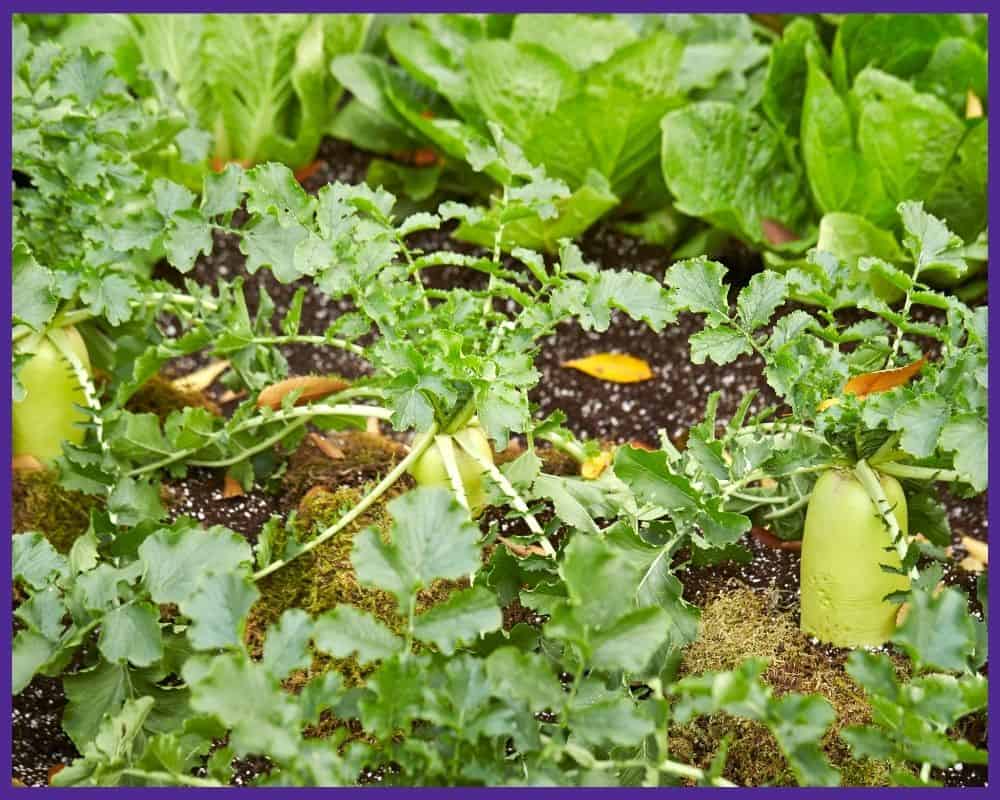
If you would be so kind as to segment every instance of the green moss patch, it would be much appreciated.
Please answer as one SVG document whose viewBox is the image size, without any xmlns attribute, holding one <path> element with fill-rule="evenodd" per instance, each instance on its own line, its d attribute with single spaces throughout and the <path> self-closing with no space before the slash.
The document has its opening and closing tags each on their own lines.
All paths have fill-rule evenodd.
<svg viewBox="0 0 1000 800">
<path fill-rule="evenodd" d="M 56 470 L 42 469 L 38 470 L 17 470 L 13 471 L 12 496 L 12 533 L 19 533 L 32 531 L 40 533 L 60 552 L 68 553 L 74 541 L 88 530 L 91 510 L 98 505 L 98 500 L 94 497 L 66 489 L 59 484 Z"/>
<path fill-rule="evenodd" d="M 296 606 L 315 616 L 345 603 L 371 614 L 397 632 L 402 632 L 403 620 L 396 611 L 396 599 L 386 591 L 360 586 L 350 560 L 355 536 L 361 531 L 374 526 L 388 542 L 392 521 L 385 504 L 403 489 L 397 485 L 394 490 L 372 505 L 362 516 L 331 539 L 259 582 L 261 597 L 250 612 L 245 638 L 253 654 L 261 652 L 267 627 L 275 623 L 285 610 Z M 294 525 L 297 538 L 305 542 L 339 519 L 359 502 L 368 488 L 342 487 L 332 491 L 317 487 L 310 491 L 300 502 Z M 354 657 L 342 659 L 317 654 L 310 669 L 290 677 L 287 684 L 289 689 L 296 690 L 317 675 L 330 669 L 339 671 L 348 685 L 358 685 L 371 672 L 371 665 L 360 666 Z M 445 601 L 453 590 L 467 582 L 438 581 L 418 595 L 417 612 Z M 275 542 L 276 552 L 282 552 L 284 541 Z"/>
<path fill-rule="evenodd" d="M 737 584 L 717 593 L 703 607 L 698 638 L 685 650 L 680 668 L 681 676 L 735 668 L 748 657 L 767 658 L 770 666 L 762 677 L 780 695 L 790 692 L 824 695 L 832 705 L 838 718 L 822 743 L 829 760 L 841 770 L 843 785 L 881 786 L 887 784 L 892 765 L 886 763 L 853 759 L 846 744 L 837 735 L 843 726 L 871 723 L 870 709 L 862 689 L 843 671 L 847 651 L 832 651 L 808 640 L 789 613 L 773 608 L 765 594 Z M 721 714 L 671 728 L 671 746 L 677 758 L 706 768 L 726 737 L 731 737 L 725 777 L 743 786 L 792 785 L 796 782 L 774 738 L 762 724 Z M 905 670 L 901 660 L 898 669 Z"/>
</svg>

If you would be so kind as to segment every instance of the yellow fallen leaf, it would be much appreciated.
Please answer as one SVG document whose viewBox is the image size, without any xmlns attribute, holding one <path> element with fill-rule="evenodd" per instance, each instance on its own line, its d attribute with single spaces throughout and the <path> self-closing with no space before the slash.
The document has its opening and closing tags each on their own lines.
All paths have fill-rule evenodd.
<svg viewBox="0 0 1000 800">
<path fill-rule="evenodd" d="M 983 564 L 988 564 L 988 544 L 968 536 L 961 537 L 961 545 L 966 551 L 968 555 Z"/>
<path fill-rule="evenodd" d="M 967 119 L 979 118 L 983 117 L 984 113 L 982 102 L 975 92 L 970 89 L 967 92 L 965 114 Z"/>
<path fill-rule="evenodd" d="M 609 450 L 601 452 L 597 455 L 586 459 L 581 465 L 580 473 L 583 478 L 590 480 L 597 479 L 611 463 L 613 459 L 613 453 Z"/>
<path fill-rule="evenodd" d="M 171 381 L 173 387 L 179 391 L 187 393 L 204 391 L 209 386 L 224 372 L 230 367 L 229 361 L 219 360 L 211 363 L 193 372 Z"/>
<path fill-rule="evenodd" d="M 913 376 L 917 374 L 926 362 L 926 358 L 921 358 L 909 364 L 898 368 L 860 374 L 848 380 L 844 387 L 844 393 L 854 395 L 861 398 L 874 393 L 884 392 L 907 383 Z"/>
<path fill-rule="evenodd" d="M 561 366 L 576 369 L 598 379 L 616 383 L 629 383 L 645 381 L 654 376 L 647 362 L 639 358 L 627 354 L 617 353 L 599 353 L 590 356 L 565 362 Z"/>
<path fill-rule="evenodd" d="M 959 566 L 964 570 L 968 572 L 978 573 L 984 571 L 987 566 L 977 559 L 970 556 L 968 556 L 959 561 Z"/>
</svg>

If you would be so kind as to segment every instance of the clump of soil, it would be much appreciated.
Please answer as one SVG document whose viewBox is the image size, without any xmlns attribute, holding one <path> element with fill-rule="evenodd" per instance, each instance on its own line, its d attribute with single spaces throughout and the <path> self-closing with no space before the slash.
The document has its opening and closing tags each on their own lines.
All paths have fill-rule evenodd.
<svg viewBox="0 0 1000 800">
<path fill-rule="evenodd" d="M 323 435 L 327 448 L 321 447 L 318 439 L 312 436 L 306 438 L 289 460 L 288 469 L 282 481 L 282 501 L 286 508 L 291 508 L 298 504 L 305 494 L 317 487 L 332 489 L 346 486 L 357 487 L 380 478 L 393 468 L 405 455 L 406 449 L 401 443 L 381 435 L 364 431 L 340 431 Z M 413 485 L 409 476 L 404 476 L 397 485 L 408 488 Z"/>
<path fill-rule="evenodd" d="M 736 582 L 710 599 L 702 610 L 698 638 L 685 649 L 679 671 L 681 675 L 696 675 L 708 671 L 732 670 L 748 657 L 766 658 L 770 665 L 761 677 L 779 696 L 791 692 L 824 695 L 834 708 L 837 719 L 821 745 L 832 764 L 841 770 L 843 785 L 886 786 L 893 766 L 885 762 L 853 759 L 846 744 L 837 735 L 843 726 L 871 723 L 871 711 L 863 691 L 843 670 L 848 652 L 815 644 L 799 630 L 792 614 L 777 610 L 766 595 Z M 722 714 L 699 719 L 671 729 L 671 747 L 679 758 L 707 768 L 726 735 L 731 737 L 724 776 L 742 786 L 795 785 L 794 778 L 775 739 L 762 724 Z M 904 679 L 908 670 L 905 660 L 899 657 L 896 661 L 899 676 Z"/>
<path fill-rule="evenodd" d="M 59 484 L 58 472 L 50 469 L 35 470 L 14 470 L 12 485 L 12 533 L 39 532 L 60 552 L 68 553 L 74 541 L 88 530 L 91 510 L 99 505 L 97 498 L 66 489 Z"/>
</svg>

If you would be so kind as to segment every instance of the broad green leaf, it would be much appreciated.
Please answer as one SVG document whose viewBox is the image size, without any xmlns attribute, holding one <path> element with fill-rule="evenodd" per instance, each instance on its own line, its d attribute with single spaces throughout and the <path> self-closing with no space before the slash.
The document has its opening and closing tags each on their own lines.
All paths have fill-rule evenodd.
<svg viewBox="0 0 1000 800">
<path fill-rule="evenodd" d="M 697 258 L 675 263 L 666 272 L 665 283 L 673 289 L 673 301 L 676 308 L 706 314 L 708 322 L 715 324 L 728 320 L 729 316 L 728 288 L 723 282 L 726 270 L 720 263 L 703 258 Z"/>
<path fill-rule="evenodd" d="M 139 548 L 139 557 L 145 569 L 144 583 L 155 603 L 179 603 L 193 593 L 204 576 L 210 573 L 223 574 L 236 572 L 242 564 L 253 564 L 250 547 L 244 538 L 222 528 L 210 528 L 204 531 L 190 528 L 172 530 L 161 530 L 148 537 Z"/>
<path fill-rule="evenodd" d="M 943 428 L 949 418 L 949 405 L 946 400 L 938 396 L 928 394 L 919 396 L 900 407 L 895 413 L 890 424 L 891 429 L 903 432 L 899 445 L 916 458 L 926 458 L 934 454 L 937 448 L 938 439 Z"/>
<path fill-rule="evenodd" d="M 741 290 L 737 299 L 737 314 L 746 330 L 753 331 L 769 322 L 775 311 L 784 301 L 786 296 L 786 283 L 784 277 L 766 271 L 753 276 L 746 287 Z"/>
<path fill-rule="evenodd" d="M 935 596 L 930 590 L 913 591 L 910 597 L 910 609 L 902 624 L 895 631 L 892 641 L 902 647 L 912 659 L 917 669 L 937 669 L 949 671 L 964 671 L 976 646 L 976 632 L 974 623 L 968 612 L 966 596 L 955 588 L 946 588 Z"/>
<path fill-rule="evenodd" d="M 514 697 L 529 702 L 534 710 L 559 709 L 565 701 L 566 695 L 552 669 L 552 665 L 544 655 L 531 652 L 524 652 L 514 647 L 502 647 L 490 654 L 486 662 L 487 673 L 497 693 Z"/>
<path fill-rule="evenodd" d="M 69 576 L 69 566 L 65 557 L 58 553 L 52 545 L 39 533 L 29 532 L 12 536 L 12 577 L 23 581 L 36 590 L 44 589 L 51 580 Z"/>
<path fill-rule="evenodd" d="M 964 415 L 952 419 L 942 429 L 940 437 L 940 445 L 943 450 L 954 453 L 954 465 L 968 480 L 975 490 L 982 491 L 986 489 L 988 476 L 987 435 L 987 424 L 982 418 L 971 415 Z"/>
<path fill-rule="evenodd" d="M 110 662 L 129 662 L 138 667 L 148 666 L 158 661 L 163 655 L 163 646 L 159 623 L 159 609 L 151 603 L 122 604 L 104 616 L 98 642 L 98 646 L 103 656 Z"/>
<path fill-rule="evenodd" d="M 572 68 L 555 53 L 533 44 L 521 44 L 500 40 L 490 40 L 470 49 L 466 54 L 466 63 L 473 96 L 486 118 L 498 124 L 510 138 L 519 143 L 526 141 L 541 118 L 555 109 L 561 99 L 575 92 L 579 80 Z"/>
<path fill-rule="evenodd" d="M 12 694 L 16 695 L 23 691 L 40 669 L 56 655 L 59 649 L 57 644 L 39 633 L 31 630 L 20 630 L 14 638 L 12 648 Z"/>
<path fill-rule="evenodd" d="M 752 346 L 746 334 L 727 325 L 720 325 L 717 327 L 704 329 L 692 335 L 689 339 L 691 361 L 695 364 L 703 364 L 708 359 L 719 365 L 729 364 L 740 356 L 752 353 Z"/>
<path fill-rule="evenodd" d="M 654 732 L 655 728 L 652 720 L 641 705 L 630 698 L 620 695 L 607 697 L 586 705 L 579 704 L 569 708 L 568 719 L 574 738 L 587 745 L 598 746 L 609 744 L 623 746 L 637 746 L 648 735 Z"/>
<path fill-rule="evenodd" d="M 675 198 L 675 206 L 684 213 L 701 218 L 755 244 L 766 244 L 765 221 L 776 222 L 802 239 L 806 236 L 808 206 L 803 191 L 803 177 L 797 164 L 789 162 L 779 135 L 761 115 L 727 103 L 705 101 L 688 105 L 663 117 L 661 163 L 666 184 Z"/>
<path fill-rule="evenodd" d="M 247 613 L 261 594 L 248 576 L 237 573 L 227 573 L 208 577 L 202 580 L 191 594 L 179 602 L 181 612 L 192 620 L 187 637 L 196 648 L 204 650 L 242 646 Z"/>
<path fill-rule="evenodd" d="M 520 14 L 515 18 L 510 37 L 512 41 L 538 44 L 561 56 L 576 70 L 582 70 L 605 60 L 620 48 L 637 39 L 636 31 L 623 20 L 612 18 L 594 18 L 579 14 Z"/>
<path fill-rule="evenodd" d="M 314 637 L 317 649 L 339 657 L 346 657 L 356 654 L 360 662 L 368 662 L 384 659 L 402 651 L 404 645 L 402 640 L 382 623 L 368 613 L 347 605 L 341 605 L 320 617 L 316 623 Z"/>
<path fill-rule="evenodd" d="M 414 635 L 419 640 L 432 643 L 445 655 L 453 655 L 458 645 L 471 643 L 485 634 L 502 627 L 502 616 L 493 593 L 484 587 L 478 586 L 470 589 L 455 592 L 443 603 L 435 606 L 416 616 L 413 623 Z"/>
<path fill-rule="evenodd" d="M 313 633 L 314 623 L 307 613 L 301 609 L 293 608 L 284 611 L 277 623 L 268 628 L 264 645 L 264 652 L 260 664 L 272 674 L 282 679 L 294 670 L 308 668 L 313 660 L 308 645 Z"/>
<path fill-rule="evenodd" d="M 456 579 L 469 575 L 480 567 L 479 530 L 471 522 L 466 511 L 455 500 L 450 490 L 437 488 L 419 488 L 390 501 L 389 510 L 395 521 L 390 545 L 383 542 L 379 533 L 373 529 L 364 530 L 355 540 L 352 558 L 359 582 L 387 590 L 395 594 L 405 614 L 412 606 L 416 591 L 439 578 Z"/>
</svg>

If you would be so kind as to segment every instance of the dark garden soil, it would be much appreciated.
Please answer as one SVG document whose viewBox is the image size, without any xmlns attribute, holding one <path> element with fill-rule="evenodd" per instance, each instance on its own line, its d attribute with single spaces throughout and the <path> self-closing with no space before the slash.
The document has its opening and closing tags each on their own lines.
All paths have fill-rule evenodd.
<svg viewBox="0 0 1000 800">
<path fill-rule="evenodd" d="M 532 397 L 541 415 L 561 408 L 575 433 L 614 442 L 635 441 L 657 445 L 660 430 L 681 446 L 684 430 L 701 419 L 709 392 L 721 389 L 719 419 L 726 419 L 750 390 L 759 389 L 758 408 L 771 400 L 757 359 L 745 359 L 733 366 L 691 365 L 688 356 L 688 340 L 701 326 L 694 317 L 685 316 L 657 335 L 643 324 L 617 317 L 607 333 L 587 333 L 567 324 L 545 342 L 536 364 L 543 376 Z M 753 537 L 747 543 L 752 559 L 684 570 L 681 574 L 687 600 L 702 606 L 732 586 L 747 587 L 765 597 L 769 608 L 794 620 L 798 588 L 798 552 L 772 549 Z M 224 498 L 222 476 L 206 470 L 192 470 L 186 479 L 168 483 L 172 515 L 189 515 L 208 524 L 224 524 L 254 541 L 263 523 L 273 514 L 284 515 L 297 506 L 308 486 L 284 484 L 284 493 L 274 494 L 260 486 L 240 497 Z M 76 751 L 58 723 L 65 700 L 58 680 L 37 677 L 13 702 L 14 777 L 29 785 L 45 785 L 51 766 L 71 760 Z M 589 231 L 579 243 L 586 257 L 607 269 L 630 268 L 661 278 L 670 261 L 669 252 L 617 232 L 611 225 L 602 224 Z M 279 321 L 298 287 L 279 284 L 267 270 L 249 277 L 244 270 L 244 258 L 231 238 L 217 236 L 213 255 L 199 260 L 191 277 L 203 284 L 245 276 L 251 313 L 262 290 L 272 297 Z M 635 384 L 609 384 L 560 365 L 567 360 L 603 351 L 619 351 L 647 360 L 655 377 Z M 361 182 L 371 157 L 342 142 L 326 140 L 314 169 L 302 183 L 312 192 L 331 181 Z M 355 379 L 365 373 L 365 367 L 357 358 L 337 349 L 294 346 L 283 349 L 293 374 L 332 373 Z M 987 540 L 986 496 L 971 500 L 946 497 L 957 545 L 962 535 Z M 385 470 L 394 458 L 391 447 L 369 460 L 347 458 L 345 465 L 363 464 L 358 470 L 329 468 L 317 479 L 329 486 L 358 485 Z M 330 301 L 309 287 L 302 312 L 302 331 L 319 334 L 349 305 Z M 739 283 L 759 267 L 753 256 L 735 244 L 723 258 Z M 450 238 L 449 231 L 419 233 L 410 243 L 418 248 L 475 249 Z M 427 282 L 438 285 L 473 284 L 483 277 L 453 267 L 435 271 Z M 946 579 L 972 593 L 976 577 L 956 566 L 965 553 L 957 546 Z M 951 785 L 984 785 L 986 768 L 938 776 Z M 193 356 L 170 363 L 167 374 L 182 375 L 205 362 Z M 523 609 L 507 609 L 506 623 L 533 617 Z M 978 744 L 985 744 L 985 725 L 965 731 Z M 225 408 L 222 386 L 217 383 L 208 393 Z M 824 655 L 833 665 L 843 661 L 843 653 L 828 649 Z M 255 773 L 254 764 L 241 764 L 241 783 Z M 308 441 L 295 458 L 310 458 Z M 347 438 L 339 444 L 349 446 L 359 440 Z M 180 279 L 161 269 L 161 277 Z"/>
</svg>

